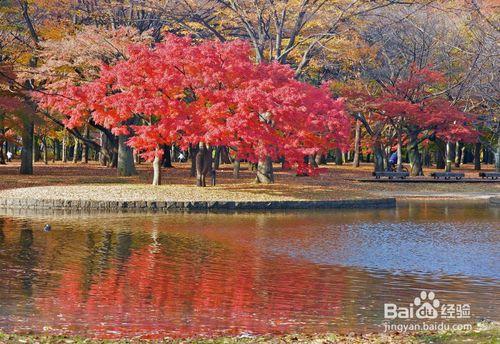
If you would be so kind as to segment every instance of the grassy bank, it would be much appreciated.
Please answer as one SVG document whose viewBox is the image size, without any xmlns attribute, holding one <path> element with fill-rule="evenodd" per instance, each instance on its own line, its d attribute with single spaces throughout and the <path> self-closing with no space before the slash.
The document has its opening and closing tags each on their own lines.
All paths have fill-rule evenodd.
<svg viewBox="0 0 500 344">
<path fill-rule="evenodd" d="M 0 343 L 30 343 L 73 344 L 114 344 L 137 343 L 170 343 L 175 344 L 179 343 L 194 344 L 224 344 L 241 343 L 245 344 L 256 343 L 326 343 L 359 344 L 366 343 L 379 344 L 386 343 L 401 344 L 432 343 L 436 344 L 443 343 L 460 343 L 495 344 L 500 343 L 500 326 L 487 325 L 472 331 L 462 332 L 453 332 L 431 333 L 422 332 L 415 334 L 395 334 L 339 335 L 333 334 L 309 335 L 261 336 L 229 337 L 185 339 L 174 339 L 148 340 L 134 339 L 104 340 L 65 336 L 53 335 L 39 335 L 7 334 L 0 331 Z"/>
</svg>

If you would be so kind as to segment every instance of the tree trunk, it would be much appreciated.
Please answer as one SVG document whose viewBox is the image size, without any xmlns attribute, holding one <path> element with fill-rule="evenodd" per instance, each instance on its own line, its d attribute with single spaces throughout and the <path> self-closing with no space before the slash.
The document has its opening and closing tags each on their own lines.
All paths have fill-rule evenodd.
<svg viewBox="0 0 500 344">
<path fill-rule="evenodd" d="M 208 173 L 212 171 L 212 165 L 213 161 L 212 156 L 212 150 L 207 147 L 204 143 L 200 143 L 198 151 L 195 158 L 196 164 L 196 185 L 202 187 L 206 187 L 206 177 Z"/>
<path fill-rule="evenodd" d="M 271 157 L 267 156 L 264 160 L 260 160 L 258 161 L 257 170 L 256 182 L 259 183 L 267 184 L 274 183 L 274 178 L 272 161 Z"/>
<path fill-rule="evenodd" d="M 138 174 L 135 168 L 133 153 L 132 149 L 126 143 L 128 137 L 124 135 L 120 135 L 118 139 L 118 176 L 130 176 Z"/>
<path fill-rule="evenodd" d="M 496 172 L 500 172 L 500 135 L 497 140 L 497 144 L 495 154 L 495 170 Z"/>
<path fill-rule="evenodd" d="M 482 161 L 484 164 L 488 164 L 490 163 L 489 159 L 490 155 L 489 148 L 487 146 L 483 146 L 483 157 Z"/>
<path fill-rule="evenodd" d="M 62 148 L 62 162 L 65 163 L 67 162 L 67 139 L 66 130 L 65 128 L 63 133 Z"/>
<path fill-rule="evenodd" d="M 190 177 L 195 177 L 196 175 L 197 168 L 196 165 L 196 156 L 198 152 L 198 147 L 194 147 L 190 145 L 189 150 L 189 157 L 191 160 Z"/>
<path fill-rule="evenodd" d="M 107 137 L 104 132 L 101 131 L 99 136 L 100 146 L 101 148 L 99 152 L 99 162 L 101 166 L 107 166 L 110 159 L 112 153 L 110 154 L 108 147 L 108 141 Z"/>
<path fill-rule="evenodd" d="M 153 162 L 153 180 L 152 185 L 161 185 L 161 169 L 162 165 L 161 160 L 158 155 L 156 155 Z"/>
<path fill-rule="evenodd" d="M 79 162 L 78 161 L 79 144 L 79 140 L 75 137 L 74 139 L 73 156 L 72 162 L 75 163 Z"/>
<path fill-rule="evenodd" d="M 474 169 L 477 170 L 481 170 L 481 142 L 478 140 L 475 145 L 474 148 Z"/>
<path fill-rule="evenodd" d="M 33 144 L 34 128 L 34 124 L 31 120 L 24 123 L 22 136 L 22 140 L 23 146 L 21 154 L 21 159 L 20 174 L 29 175 L 33 174 Z"/>
<path fill-rule="evenodd" d="M 310 154 L 308 157 L 308 164 L 313 168 L 317 168 L 318 166 L 316 159 L 316 155 L 314 154 Z"/>
<path fill-rule="evenodd" d="M 215 146 L 215 151 L 213 165 L 215 170 L 218 170 L 220 165 L 221 149 L 223 147 L 218 146 L 216 148 Z"/>
<path fill-rule="evenodd" d="M 34 135 L 33 142 L 33 156 L 34 162 L 38 162 L 39 161 L 41 156 L 40 145 L 37 137 L 35 136 Z"/>
<path fill-rule="evenodd" d="M 431 155 L 428 147 L 425 147 L 424 149 L 423 158 L 423 162 L 424 166 L 429 167 L 431 166 Z"/>
<path fill-rule="evenodd" d="M 398 172 L 402 172 L 403 171 L 403 167 L 402 162 L 403 164 L 402 149 L 402 135 L 401 130 L 398 130 L 397 137 L 398 142 L 397 143 L 397 170 Z"/>
<path fill-rule="evenodd" d="M 452 151 L 453 149 L 452 144 L 449 140 L 446 145 L 446 163 L 445 172 L 451 172 L 452 168 L 453 157 L 452 156 Z"/>
<path fill-rule="evenodd" d="M 436 168 L 439 169 L 445 169 L 446 165 L 445 159 L 445 155 L 446 145 L 441 141 L 436 140 L 435 145 L 436 143 L 436 154 L 435 152 Z"/>
<path fill-rule="evenodd" d="M 343 160 L 342 153 L 340 149 L 341 148 L 335 148 L 334 153 L 335 151 L 335 164 L 337 165 L 341 165 L 343 164 Z"/>
<path fill-rule="evenodd" d="M 56 139 L 52 139 L 52 152 L 53 154 L 52 161 L 54 164 L 57 159 L 58 149 L 58 141 Z"/>
<path fill-rule="evenodd" d="M 422 164 L 421 154 L 420 154 L 418 146 L 418 138 L 417 134 L 413 133 L 410 133 L 409 138 L 410 138 L 409 149 L 409 156 L 410 160 L 411 172 L 410 172 L 412 176 L 418 176 L 423 175 Z"/>
<path fill-rule="evenodd" d="M 118 151 L 117 147 L 112 150 L 111 161 L 108 163 L 111 168 L 118 168 Z"/>
<path fill-rule="evenodd" d="M 43 161 L 46 166 L 48 163 L 48 151 L 47 140 L 45 136 L 42 139 L 43 149 L 43 153 L 42 151 L 43 157 Z"/>
<path fill-rule="evenodd" d="M 0 163 L 1 165 L 5 165 L 6 163 L 4 153 L 4 142 L 2 141 L 0 141 Z"/>
<path fill-rule="evenodd" d="M 315 162 L 317 166 L 326 164 L 326 160 L 323 154 L 319 152 L 315 154 Z"/>
<path fill-rule="evenodd" d="M 81 161 L 86 164 L 88 163 L 89 151 L 89 146 L 84 140 L 82 143 L 82 157 Z M 84 137 L 88 139 L 89 139 L 90 136 L 89 127 L 90 126 L 86 125 L 84 131 Z"/>
<path fill-rule="evenodd" d="M 163 156 L 162 167 L 167 168 L 171 168 L 173 167 L 172 162 L 171 147 L 167 145 L 163 146 L 163 148 L 164 153 Z"/>
<path fill-rule="evenodd" d="M 226 164 L 230 164 L 231 162 L 231 160 L 229 156 L 229 150 L 227 146 L 222 146 L 220 152 L 220 163 Z"/>
<path fill-rule="evenodd" d="M 461 144 L 460 142 L 456 142 L 455 147 L 455 167 L 459 168 L 460 167 L 460 163 L 462 158 L 462 153 Z"/>
<path fill-rule="evenodd" d="M 233 164 L 233 177 L 235 178 L 239 178 L 240 168 L 240 162 L 239 158 L 235 158 Z"/>
<path fill-rule="evenodd" d="M 384 159 L 383 150 L 380 142 L 379 141 L 375 141 L 372 148 L 373 148 L 374 166 L 374 171 L 377 172 L 382 172 L 385 170 L 384 165 Z"/>
</svg>

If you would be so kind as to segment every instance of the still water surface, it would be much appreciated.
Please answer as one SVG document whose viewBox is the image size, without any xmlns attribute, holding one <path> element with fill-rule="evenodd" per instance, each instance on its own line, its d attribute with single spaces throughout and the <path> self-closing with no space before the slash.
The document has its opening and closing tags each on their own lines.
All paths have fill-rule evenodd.
<svg viewBox="0 0 500 344">
<path fill-rule="evenodd" d="M 409 304 L 421 290 L 433 290 L 442 303 L 469 303 L 473 322 L 483 318 L 499 320 L 500 280 L 500 209 L 483 204 L 413 203 L 399 205 L 397 209 L 222 214 L 188 213 L 159 214 L 143 213 L 101 214 L 0 211 L 0 328 L 9 331 L 48 331 L 90 335 L 99 337 L 142 336 L 147 337 L 209 335 L 255 333 L 383 331 L 383 303 Z M 43 232 L 44 223 L 52 224 L 52 232 Z"/>
</svg>

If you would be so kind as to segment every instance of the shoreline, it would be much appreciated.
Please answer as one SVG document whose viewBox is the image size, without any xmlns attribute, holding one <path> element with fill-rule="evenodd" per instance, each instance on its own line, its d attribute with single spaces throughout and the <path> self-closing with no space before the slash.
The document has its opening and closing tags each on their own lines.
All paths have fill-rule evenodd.
<svg viewBox="0 0 500 344">
<path fill-rule="evenodd" d="M 159 338 L 153 339 L 136 337 L 132 338 L 105 339 L 95 338 L 91 336 L 75 336 L 63 334 L 27 333 L 7 333 L 0 330 L 0 343 L 47 343 L 104 344 L 147 343 L 165 343 L 208 344 L 225 343 L 223 344 L 242 343 L 332 343 L 352 344 L 371 343 L 375 344 L 386 343 L 400 344 L 407 343 L 416 344 L 472 342 L 477 343 L 495 343 L 500 335 L 500 329 L 497 322 L 491 323 L 478 323 L 472 330 L 466 331 L 422 332 L 394 333 L 370 333 L 362 334 L 358 333 L 340 334 L 336 333 L 312 334 L 297 333 L 280 335 L 267 334 L 259 335 L 246 334 L 235 336 L 194 337 L 188 338 Z"/>
<path fill-rule="evenodd" d="M 389 192 L 383 198 L 376 195 L 369 195 L 362 197 L 331 199 L 306 199 L 281 195 L 223 190 L 219 188 L 202 188 L 179 185 L 172 185 L 161 187 L 154 187 L 147 185 L 131 184 L 114 184 L 110 185 L 96 184 L 83 184 L 67 186 L 47 186 L 9 189 L 0 191 L 0 209 L 52 210 L 95 210 L 111 212 L 128 211 L 236 211 L 310 210 L 333 209 L 365 209 L 396 208 L 397 204 L 412 201 L 439 202 L 483 202 L 492 206 L 500 205 L 500 196 L 496 193 L 483 193 L 479 192 L 457 193 L 409 193 Z"/>
<path fill-rule="evenodd" d="M 325 200 L 307 201 L 303 200 L 291 201 L 108 201 L 55 199 L 13 198 L 0 198 L 0 208 L 9 209 L 49 209 L 65 210 L 69 209 L 78 210 L 110 210 L 114 211 L 127 210 L 146 210 L 159 211 L 182 210 L 224 210 L 229 211 L 238 210 L 304 210 L 327 209 L 361 209 L 396 208 L 396 199 L 392 198 L 339 200 Z"/>
</svg>

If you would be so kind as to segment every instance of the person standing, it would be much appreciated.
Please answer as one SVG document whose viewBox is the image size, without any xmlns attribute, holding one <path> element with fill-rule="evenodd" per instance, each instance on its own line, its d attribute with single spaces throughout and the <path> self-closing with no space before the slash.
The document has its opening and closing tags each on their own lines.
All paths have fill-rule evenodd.
<svg viewBox="0 0 500 344">
<path fill-rule="evenodd" d="M 185 156 L 183 152 L 181 151 L 178 157 L 179 162 L 184 162 L 185 158 Z"/>
</svg>

